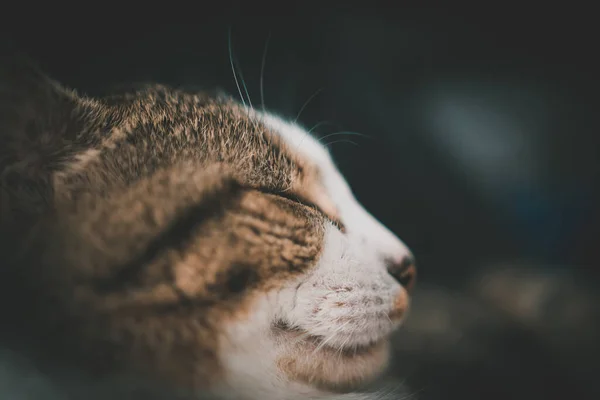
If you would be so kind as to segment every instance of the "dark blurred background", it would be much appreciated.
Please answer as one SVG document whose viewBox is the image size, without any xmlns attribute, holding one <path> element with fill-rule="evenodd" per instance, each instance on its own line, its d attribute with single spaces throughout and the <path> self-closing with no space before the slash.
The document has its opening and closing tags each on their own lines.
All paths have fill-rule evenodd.
<svg viewBox="0 0 600 400">
<path fill-rule="evenodd" d="M 98 10 L 92 7 L 73 16 L 66 12 L 61 17 L 44 15 L 10 24 L 10 37 L 28 51 L 55 79 L 89 94 L 101 93 L 111 85 L 136 81 L 155 81 L 195 89 L 217 86 L 237 96 L 229 55 L 228 38 L 255 108 L 261 105 L 261 83 L 266 108 L 297 121 L 321 136 L 333 134 L 324 139 L 361 202 L 410 246 L 418 259 L 420 281 L 406 331 L 400 334 L 395 365 L 420 398 L 469 399 L 599 398 L 596 355 L 599 277 L 597 240 L 600 233 L 598 131 L 598 23 L 592 10 L 530 5 L 512 9 L 418 9 L 403 7 L 338 8 L 310 5 L 281 12 L 256 2 L 237 7 L 227 3 L 198 6 L 196 10 L 170 10 L 167 2 L 152 17 L 141 12 L 126 17 L 118 9 Z"/>
</svg>

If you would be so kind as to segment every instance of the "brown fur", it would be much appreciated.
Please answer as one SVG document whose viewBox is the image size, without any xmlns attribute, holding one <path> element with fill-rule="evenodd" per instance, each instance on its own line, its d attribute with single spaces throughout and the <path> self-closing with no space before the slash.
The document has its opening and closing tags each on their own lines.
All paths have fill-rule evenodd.
<svg viewBox="0 0 600 400">
<path fill-rule="evenodd" d="M 288 356 L 278 359 L 278 367 L 294 380 L 316 386 L 327 391 L 338 392 L 346 392 L 357 388 L 364 384 L 365 380 L 373 379 L 384 371 L 387 366 L 389 354 L 389 342 L 384 340 L 366 349 L 357 348 L 353 351 L 349 350 L 340 351 L 321 347 L 317 344 L 298 343 L 291 334 L 283 334 L 291 337 L 286 339 L 293 343 Z M 357 372 L 363 369 L 356 368 L 362 364 L 370 364 L 379 366 L 371 370 L 371 376 L 366 377 L 362 374 Z M 328 356 L 315 358 L 314 354 L 317 347 L 319 352 L 326 352 Z"/>
<path fill-rule="evenodd" d="M 201 387 L 219 377 L 217 350 L 223 325 L 229 319 L 242 319 L 256 294 L 277 287 L 313 266 L 320 253 L 324 219 L 335 220 L 335 210 L 313 195 L 319 189 L 316 168 L 290 151 L 272 132 L 233 101 L 154 86 L 101 99 L 89 99 L 61 87 L 27 63 L 3 60 L 0 78 L 0 142 L 2 259 L 6 261 L 0 277 L 2 297 L 1 318 L 15 328 L 10 333 L 26 342 L 30 351 L 56 354 L 94 372 L 111 373 L 123 371 L 152 376 L 188 387 Z"/>
</svg>

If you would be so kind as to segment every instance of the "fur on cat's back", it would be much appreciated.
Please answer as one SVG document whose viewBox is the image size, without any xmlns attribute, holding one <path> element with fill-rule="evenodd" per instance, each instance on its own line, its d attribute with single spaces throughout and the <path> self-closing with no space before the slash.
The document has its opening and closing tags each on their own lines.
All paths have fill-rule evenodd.
<svg viewBox="0 0 600 400">
<path fill-rule="evenodd" d="M 374 379 L 387 365 L 389 334 L 401 323 L 407 311 L 414 274 L 413 258 L 405 245 L 359 205 L 325 149 L 301 128 L 269 114 L 257 112 L 228 98 L 178 91 L 157 84 L 102 98 L 90 98 L 63 87 L 20 56 L 11 53 L 1 60 L 0 91 L 1 253 L 1 317 L 3 321 L 2 346 L 24 358 L 68 397 L 100 395 L 106 387 L 118 388 L 127 398 L 138 390 L 145 399 L 167 390 L 170 398 L 199 394 L 238 399 L 338 398 L 359 398 L 363 395 L 349 393 Z"/>
</svg>

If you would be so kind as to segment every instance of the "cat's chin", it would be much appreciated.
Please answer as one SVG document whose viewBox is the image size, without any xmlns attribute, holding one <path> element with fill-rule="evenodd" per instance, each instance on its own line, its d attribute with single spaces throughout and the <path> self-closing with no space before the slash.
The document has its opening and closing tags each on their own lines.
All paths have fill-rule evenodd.
<svg viewBox="0 0 600 400">
<path fill-rule="evenodd" d="M 312 336 L 307 332 L 296 329 L 290 329 L 286 327 L 278 327 L 274 333 L 282 351 L 277 363 L 281 371 L 287 375 L 290 379 L 314 386 L 320 389 L 329 391 L 342 392 L 354 390 L 378 377 L 387 366 L 389 357 L 389 339 L 385 338 L 366 345 L 348 343 L 342 347 L 335 347 L 329 346 L 324 338 Z"/>
</svg>

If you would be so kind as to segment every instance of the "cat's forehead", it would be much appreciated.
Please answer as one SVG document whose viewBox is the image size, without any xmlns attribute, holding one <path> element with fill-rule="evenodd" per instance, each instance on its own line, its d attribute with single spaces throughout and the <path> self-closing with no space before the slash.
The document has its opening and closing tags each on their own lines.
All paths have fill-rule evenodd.
<svg viewBox="0 0 600 400">
<path fill-rule="evenodd" d="M 230 98 L 209 93 L 191 94 L 169 89 L 162 86 L 154 86 L 136 94 L 121 98 L 119 107 L 125 111 L 130 127 L 126 137 L 128 141 L 142 147 L 152 147 L 151 153 L 174 164 L 187 157 L 203 163 L 226 163 L 237 173 L 241 183 L 252 187 L 296 197 L 317 206 L 334 221 L 339 222 L 336 208 L 325 189 L 327 177 L 335 168 L 327 150 L 309 134 L 299 127 L 275 116 L 246 107 Z"/>
<path fill-rule="evenodd" d="M 267 168 L 271 169 L 268 175 L 273 177 L 296 176 L 308 171 L 317 172 L 316 164 L 312 160 L 288 145 L 277 132 L 277 128 L 266 122 L 265 116 L 247 108 L 230 98 L 204 92 L 192 94 L 157 85 L 133 94 L 126 94 L 120 98 L 119 112 L 126 114 L 125 125 L 130 125 L 127 134 L 129 142 L 140 141 L 171 153 L 166 155 L 182 157 L 195 156 L 201 161 L 230 163 L 234 168 L 259 168 L 261 173 Z"/>
</svg>

